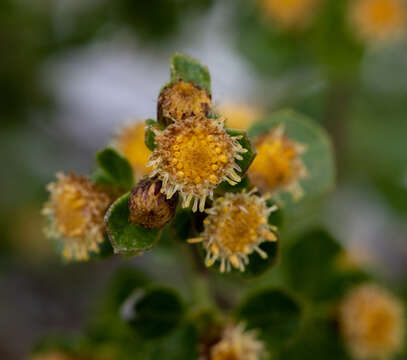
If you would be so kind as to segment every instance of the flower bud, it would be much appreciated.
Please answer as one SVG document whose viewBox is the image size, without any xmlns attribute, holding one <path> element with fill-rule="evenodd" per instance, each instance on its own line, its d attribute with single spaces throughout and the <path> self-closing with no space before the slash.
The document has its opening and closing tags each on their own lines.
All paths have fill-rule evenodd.
<svg viewBox="0 0 407 360">
<path fill-rule="evenodd" d="M 165 195 L 161 192 L 162 184 L 161 180 L 144 178 L 134 187 L 129 198 L 128 204 L 130 215 L 130 221 L 135 224 L 141 225 L 150 229 L 158 229 L 164 227 L 174 216 L 178 201 L 178 194 L 175 194 L 171 199 L 167 199 Z"/>
</svg>

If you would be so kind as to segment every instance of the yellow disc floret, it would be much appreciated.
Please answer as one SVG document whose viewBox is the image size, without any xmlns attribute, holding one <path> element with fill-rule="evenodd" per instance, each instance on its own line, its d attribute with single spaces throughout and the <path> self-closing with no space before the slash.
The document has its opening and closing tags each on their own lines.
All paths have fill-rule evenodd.
<svg viewBox="0 0 407 360">
<path fill-rule="evenodd" d="M 129 161 L 133 168 L 134 172 L 137 177 L 141 177 L 144 175 L 149 173 L 150 169 L 146 167 L 151 151 L 146 146 L 144 141 L 145 129 L 145 124 L 140 122 L 132 122 L 122 128 L 113 140 L 113 146 Z"/>
<path fill-rule="evenodd" d="M 194 116 L 202 114 L 206 115 L 208 113 L 211 103 L 211 99 L 206 90 L 202 90 L 199 86 L 191 82 L 184 82 L 183 80 L 179 80 L 164 89 L 159 96 L 158 105 L 158 115 L 173 121 L 178 121 Z"/>
<path fill-rule="evenodd" d="M 205 262 L 207 266 L 211 266 L 218 260 L 220 260 L 220 272 L 230 271 L 231 265 L 235 268 L 243 272 L 249 261 L 249 255 L 256 251 L 263 258 L 267 258 L 267 254 L 258 246 L 262 243 L 268 241 L 277 241 L 276 228 L 269 225 L 268 220 L 269 214 L 278 208 L 267 206 L 265 199 L 253 194 L 257 189 L 253 189 L 250 193 L 228 193 L 224 196 L 215 200 L 212 207 L 206 210 L 208 215 L 204 222 L 204 230 L 200 237 L 188 240 L 191 243 L 202 242 L 207 252 Z"/>
<path fill-rule="evenodd" d="M 217 110 L 225 117 L 226 121 L 225 121 L 228 128 L 244 130 L 249 129 L 250 125 L 261 117 L 261 111 L 257 109 L 244 104 L 234 103 L 225 103 L 219 106 Z"/>
<path fill-rule="evenodd" d="M 46 232 L 48 236 L 61 239 L 63 246 L 62 256 L 68 260 L 88 260 L 90 251 L 99 252 L 99 244 L 103 241 L 104 227 L 104 215 L 111 201 L 111 196 L 105 192 L 100 190 L 96 185 L 86 178 L 72 174 L 65 175 L 61 173 L 57 173 L 57 181 L 48 185 L 48 189 L 50 193 L 50 199 L 44 208 L 43 213 L 51 218 L 50 225 Z"/>
<path fill-rule="evenodd" d="M 302 27 L 308 24 L 315 13 L 315 9 L 322 0 L 260 0 L 261 4 L 266 16 L 273 20 L 277 25 L 283 28 L 295 28 Z"/>
<path fill-rule="evenodd" d="M 220 341 L 210 348 L 210 360 L 260 360 L 265 353 L 265 345 L 258 339 L 255 331 L 245 331 L 244 325 L 238 324 L 240 325 L 230 325 L 224 330 Z"/>
<path fill-rule="evenodd" d="M 148 166 L 152 166 L 151 176 L 158 176 L 163 183 L 161 191 L 171 198 L 178 190 L 183 198 L 183 206 L 187 208 L 193 199 L 193 211 L 198 210 L 198 202 L 200 211 L 204 210 L 206 197 L 212 198 L 214 189 L 225 180 L 234 185 L 241 180 L 236 171 L 240 171 L 240 167 L 236 164 L 235 159 L 242 159 L 241 154 L 247 151 L 238 142 L 239 136 L 233 137 L 226 132 L 221 121 L 214 119 L 209 119 L 202 115 L 197 117 L 185 119 L 184 121 L 171 124 L 163 131 L 155 130 L 156 149 L 152 153 Z"/>
<path fill-rule="evenodd" d="M 407 17 L 407 7 L 404 0 L 352 0 L 350 11 L 350 17 L 355 29 L 358 33 L 359 37 L 367 41 L 381 41 L 390 40 L 398 37 L 405 30 Z"/>
<path fill-rule="evenodd" d="M 342 334 L 350 351 L 354 358 L 359 360 L 378 359 L 387 359 L 392 357 L 401 348 L 404 335 L 404 319 L 403 308 L 401 302 L 386 290 L 374 285 L 366 284 L 358 287 L 350 292 L 341 304 L 339 321 Z"/>
<path fill-rule="evenodd" d="M 263 191 L 268 191 L 272 192 L 285 191 L 289 192 L 293 195 L 294 199 L 298 199 L 302 196 L 303 192 L 298 180 L 307 177 L 307 171 L 300 155 L 306 151 L 304 146 L 290 139 L 284 135 L 284 127 L 281 125 L 257 140 L 256 145 L 258 154 L 249 170 L 249 177 L 253 184 Z"/>
</svg>

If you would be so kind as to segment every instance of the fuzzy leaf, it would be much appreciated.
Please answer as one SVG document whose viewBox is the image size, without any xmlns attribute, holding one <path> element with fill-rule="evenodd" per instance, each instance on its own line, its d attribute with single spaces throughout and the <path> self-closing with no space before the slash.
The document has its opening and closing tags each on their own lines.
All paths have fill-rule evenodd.
<svg viewBox="0 0 407 360">
<path fill-rule="evenodd" d="M 122 308 L 122 316 L 140 336 L 146 339 L 150 339 L 160 337 L 168 334 L 178 326 L 183 316 L 184 312 L 183 305 L 178 295 L 171 290 L 166 288 L 156 288 L 148 290 L 138 289 L 126 301 Z"/>
<path fill-rule="evenodd" d="M 127 190 L 131 189 L 134 184 L 134 177 L 133 170 L 130 164 L 127 159 L 118 153 L 115 149 L 111 148 L 107 148 L 97 153 L 96 157 L 98 168 L 93 175 L 93 180 L 96 182 L 106 184 L 106 183 L 116 185 Z"/>
<path fill-rule="evenodd" d="M 305 145 L 307 149 L 305 153 L 301 156 L 309 175 L 306 179 L 302 179 L 300 183 L 304 191 L 304 196 L 297 202 L 293 200 L 291 194 L 283 193 L 278 194 L 282 201 L 281 202 L 287 211 L 292 211 L 299 205 L 306 201 L 315 200 L 328 191 L 333 188 L 335 181 L 335 165 L 332 145 L 329 136 L 323 128 L 309 118 L 291 110 L 283 110 L 272 114 L 255 124 L 248 130 L 248 135 L 252 140 L 264 134 L 279 125 L 283 125 L 287 136 L 300 144 Z"/>
<path fill-rule="evenodd" d="M 171 58 L 170 64 L 171 78 L 171 83 L 179 80 L 180 78 L 186 82 L 192 82 L 198 85 L 203 89 L 207 90 L 210 95 L 211 91 L 211 83 L 209 71 L 207 67 L 203 65 L 198 61 L 184 54 L 178 53 Z"/>
<path fill-rule="evenodd" d="M 115 252 L 120 254 L 131 253 L 129 254 L 142 252 L 151 249 L 156 243 L 160 236 L 160 230 L 154 229 L 147 229 L 141 226 L 129 222 L 129 217 L 128 200 L 131 193 L 126 193 L 112 204 L 107 213 L 105 219 L 109 237 Z"/>
<path fill-rule="evenodd" d="M 270 345 L 280 344 L 290 339 L 297 331 L 301 322 L 301 308 L 298 302 L 290 295 L 283 290 L 270 288 L 256 292 L 248 296 L 240 305 L 237 310 L 237 317 L 247 324 L 248 328 L 259 329 L 259 334 Z"/>
</svg>

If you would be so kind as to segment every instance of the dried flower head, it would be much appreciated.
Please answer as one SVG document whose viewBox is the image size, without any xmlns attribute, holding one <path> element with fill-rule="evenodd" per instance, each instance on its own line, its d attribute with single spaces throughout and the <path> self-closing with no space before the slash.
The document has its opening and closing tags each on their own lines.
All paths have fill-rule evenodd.
<svg viewBox="0 0 407 360">
<path fill-rule="evenodd" d="M 267 258 L 267 254 L 258 246 L 265 241 L 277 241 L 276 228 L 269 225 L 268 220 L 269 214 L 277 209 L 276 205 L 272 207 L 267 207 L 265 198 L 252 194 L 257 190 L 253 189 L 248 193 L 244 192 L 240 193 L 228 193 L 223 197 L 217 198 L 214 202 L 212 207 L 206 210 L 208 215 L 204 221 L 204 230 L 200 237 L 187 240 L 191 243 L 202 242 L 206 252 L 206 257 L 205 262 L 208 267 L 213 265 L 219 258 L 221 272 L 230 271 L 231 265 L 235 268 L 243 272 L 249 261 L 249 255 L 256 251 L 263 258 Z"/>
<path fill-rule="evenodd" d="M 260 0 L 261 5 L 264 10 L 266 16 L 272 19 L 279 26 L 283 28 L 300 28 L 309 24 L 315 12 L 315 11 L 321 0 Z"/>
<path fill-rule="evenodd" d="M 141 122 L 132 122 L 124 126 L 123 126 L 113 140 L 113 146 L 129 161 L 133 168 L 134 172 L 137 177 L 140 177 L 149 173 L 150 169 L 146 167 L 151 151 L 146 147 L 144 139 L 145 133 L 145 124 Z"/>
<path fill-rule="evenodd" d="M 97 187 L 94 183 L 82 176 L 58 173 L 56 182 L 49 184 L 47 188 L 50 193 L 50 199 L 45 205 L 43 213 L 51 218 L 49 227 L 45 230 L 48 236 L 61 239 L 63 244 L 63 257 L 68 260 L 88 260 L 90 251 L 99 252 L 99 244 L 104 240 L 104 216 L 107 209 L 112 200 L 110 195 Z"/>
<path fill-rule="evenodd" d="M 307 177 L 307 172 L 301 156 L 306 150 L 305 146 L 296 142 L 284 135 L 284 127 L 280 125 L 268 133 L 259 138 L 256 144 L 258 154 L 249 170 L 249 176 L 252 183 L 262 191 L 269 191 L 273 192 L 284 191 L 290 192 L 294 199 L 299 199 L 303 195 L 303 191 L 299 183 L 299 180 Z"/>
<path fill-rule="evenodd" d="M 353 357 L 358 360 L 377 359 L 385 359 L 389 358 L 397 352 L 401 348 L 404 335 L 404 316 L 401 302 L 391 294 L 385 290 L 375 285 L 367 284 L 358 287 L 350 292 L 341 304 L 339 320 L 342 334 Z"/>
<path fill-rule="evenodd" d="M 130 215 L 130 221 L 133 223 L 138 224 L 150 229 L 156 228 L 157 229 L 161 228 L 173 218 L 178 201 L 178 195 L 176 194 L 171 199 L 167 199 L 165 195 L 161 193 L 162 183 L 160 180 L 146 178 L 141 180 L 134 188 L 131 193 L 128 204 Z"/>
<path fill-rule="evenodd" d="M 155 136 L 156 148 L 151 155 L 148 166 L 152 166 L 151 176 L 157 176 L 163 183 L 161 191 L 171 198 L 178 190 L 183 198 L 183 207 L 188 207 L 193 198 L 193 209 L 194 213 L 198 208 L 198 202 L 200 211 L 204 210 L 206 197 L 212 198 L 214 189 L 225 180 L 234 185 L 241 180 L 235 170 L 241 170 L 235 161 L 243 157 L 239 154 L 247 151 L 238 142 L 239 136 L 230 136 L 225 130 L 221 121 L 214 119 L 209 119 L 202 115 L 200 116 L 186 119 L 180 122 L 175 122 L 162 131 L 155 129 Z"/>
<path fill-rule="evenodd" d="M 206 115 L 208 113 L 211 103 L 211 98 L 207 91 L 200 88 L 197 84 L 190 82 L 184 82 L 182 79 L 166 87 L 161 93 L 158 100 L 158 117 L 159 121 L 167 124 L 176 121 L 183 120 L 190 117 L 202 114 Z"/>
<path fill-rule="evenodd" d="M 246 331 L 242 324 L 237 325 L 231 325 L 225 328 L 219 342 L 212 346 L 210 353 L 210 360 L 259 360 L 265 355 L 265 345 L 258 339 L 255 331 Z"/>
<path fill-rule="evenodd" d="M 350 19 L 359 37 L 369 42 L 391 40 L 400 36 L 405 29 L 407 18 L 407 6 L 404 0 L 353 0 L 350 9 Z"/>
<path fill-rule="evenodd" d="M 221 105 L 216 109 L 225 117 L 227 127 L 234 129 L 244 130 L 248 129 L 250 125 L 261 117 L 261 111 L 255 108 L 251 107 L 247 105 L 236 103 L 225 103 Z"/>
</svg>

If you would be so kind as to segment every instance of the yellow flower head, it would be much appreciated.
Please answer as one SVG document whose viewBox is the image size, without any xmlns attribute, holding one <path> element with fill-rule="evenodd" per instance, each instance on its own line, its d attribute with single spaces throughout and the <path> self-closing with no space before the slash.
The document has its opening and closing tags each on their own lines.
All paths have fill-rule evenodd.
<svg viewBox="0 0 407 360">
<path fill-rule="evenodd" d="M 52 219 L 51 223 L 46 232 L 48 236 L 59 238 L 63 241 L 63 250 L 62 254 L 66 260 L 88 260 L 90 251 L 98 252 L 99 248 L 98 244 L 102 242 L 104 237 L 104 215 L 112 199 L 107 193 L 102 191 L 93 183 L 84 177 L 73 174 L 66 175 L 58 172 L 57 177 L 57 181 L 48 185 L 48 189 L 50 193 L 50 199 L 45 205 L 43 213 Z"/>
<path fill-rule="evenodd" d="M 161 93 L 158 100 L 158 108 L 159 118 L 161 115 L 165 118 L 175 121 L 183 120 L 190 117 L 202 114 L 206 115 L 208 113 L 211 103 L 211 98 L 207 91 L 202 89 L 197 85 L 191 82 L 185 82 L 181 79 L 165 88 Z"/>
<path fill-rule="evenodd" d="M 405 30 L 407 17 L 407 7 L 404 0 L 352 0 L 350 11 L 350 18 L 359 36 L 366 41 L 382 41 L 397 38 Z"/>
<path fill-rule="evenodd" d="M 208 215 L 204 222 L 204 230 L 200 237 L 188 240 L 191 243 L 202 242 L 207 252 L 205 262 L 208 267 L 213 265 L 216 260 L 220 259 L 220 272 L 230 271 L 231 265 L 235 268 L 243 272 L 249 261 L 248 256 L 256 251 L 262 258 L 267 258 L 267 254 L 258 246 L 265 241 L 277 241 L 276 228 L 272 227 L 268 224 L 268 220 L 269 214 L 277 209 L 276 207 L 267 207 L 265 199 L 253 194 L 257 189 L 254 189 L 248 193 L 226 193 L 224 197 L 217 198 L 214 202 L 211 208 L 206 210 Z"/>
<path fill-rule="evenodd" d="M 239 324 L 234 326 L 230 325 L 224 330 L 220 341 L 210 348 L 210 360 L 260 360 L 265 353 L 265 349 L 264 345 L 257 337 L 255 331 L 246 331 L 243 325 Z"/>
<path fill-rule="evenodd" d="M 223 115 L 226 120 L 226 124 L 228 128 L 243 130 L 248 129 L 252 123 L 259 119 L 261 115 L 261 111 L 257 109 L 244 104 L 224 103 L 216 109 Z"/>
<path fill-rule="evenodd" d="M 299 199 L 303 195 L 303 191 L 299 183 L 299 180 L 307 177 L 307 172 L 304 164 L 301 158 L 301 154 L 305 152 L 306 147 L 290 139 L 284 135 L 284 127 L 281 125 L 261 137 L 257 140 L 256 147 L 258 154 L 253 163 L 249 169 L 249 176 L 252 183 L 262 191 L 266 192 L 268 191 L 272 192 L 285 191 L 289 192 L 293 195 L 294 199 Z"/>
<path fill-rule="evenodd" d="M 341 304 L 339 321 L 342 334 L 348 346 L 349 350 L 355 359 L 361 360 L 374 359 L 386 359 L 392 356 L 401 348 L 404 335 L 403 308 L 399 300 L 385 290 L 375 285 L 362 285 L 350 292 Z"/>
<path fill-rule="evenodd" d="M 151 151 L 146 146 L 144 141 L 145 131 L 145 123 L 133 122 L 123 127 L 115 137 L 113 141 L 113 146 L 129 161 L 133 168 L 134 172 L 137 177 L 140 177 L 149 173 L 150 169 L 146 167 Z"/>
<path fill-rule="evenodd" d="M 156 148 L 151 155 L 148 166 L 152 166 L 151 177 L 158 176 L 163 183 L 161 191 L 170 198 L 179 190 L 183 200 L 183 207 L 188 207 L 192 199 L 194 200 L 192 210 L 197 211 L 199 202 L 199 210 L 203 212 L 207 196 L 212 198 L 214 189 L 225 180 L 234 185 L 241 180 L 235 170 L 241 171 L 235 160 L 243 157 L 239 154 L 247 151 L 238 142 L 239 137 L 230 136 L 225 130 L 221 121 L 214 119 L 209 119 L 203 115 L 186 119 L 180 122 L 175 122 L 162 131 L 155 129 L 155 136 Z"/>
<path fill-rule="evenodd" d="M 303 27 L 308 24 L 315 13 L 316 8 L 321 0 L 260 0 L 266 16 L 272 19 L 279 26 L 283 28 L 294 28 Z"/>
</svg>

